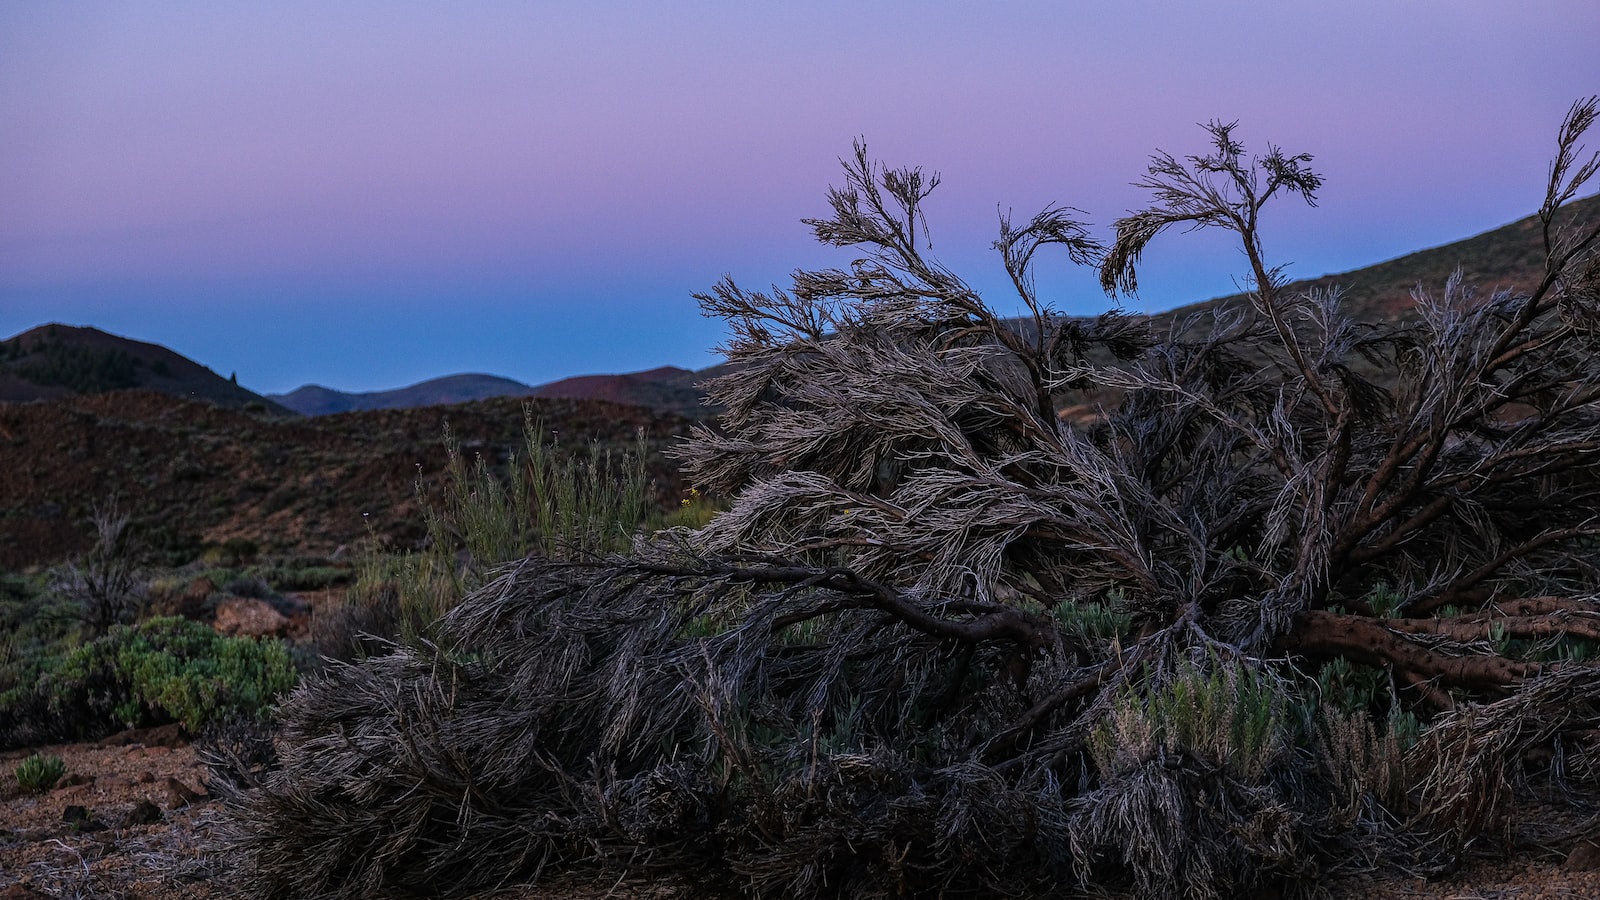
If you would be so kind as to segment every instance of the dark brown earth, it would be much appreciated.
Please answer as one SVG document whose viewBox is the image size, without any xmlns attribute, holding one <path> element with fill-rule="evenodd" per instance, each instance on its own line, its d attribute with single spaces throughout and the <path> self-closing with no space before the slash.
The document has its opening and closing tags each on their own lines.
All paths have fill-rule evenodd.
<svg viewBox="0 0 1600 900">
<path fill-rule="evenodd" d="M 679 492 L 676 470 L 661 453 L 691 426 L 687 419 L 642 408 L 591 400 L 501 398 L 451 406 L 357 412 L 311 418 L 289 418 L 183 400 L 143 389 L 0 406 L 0 571 L 57 562 L 86 551 L 93 537 L 88 521 L 94 505 L 115 498 L 142 541 L 172 566 L 193 560 L 203 548 L 242 538 L 270 555 L 326 557 L 370 534 L 401 546 L 422 536 L 415 485 L 435 489 L 448 461 L 442 437 L 447 424 L 470 461 L 480 455 L 497 464 L 523 445 L 525 407 L 551 439 L 585 454 L 592 441 L 619 452 L 630 450 L 640 429 L 650 438 L 652 472 L 665 503 L 675 503 Z"/>
</svg>

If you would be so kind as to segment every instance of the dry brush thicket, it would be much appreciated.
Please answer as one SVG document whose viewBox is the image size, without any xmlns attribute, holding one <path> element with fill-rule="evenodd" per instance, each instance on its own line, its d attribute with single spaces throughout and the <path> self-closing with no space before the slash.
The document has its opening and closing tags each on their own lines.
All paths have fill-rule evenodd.
<svg viewBox="0 0 1600 900">
<path fill-rule="evenodd" d="M 1093 889 L 1202 899 L 1273 884 L 1309 892 L 1321 872 L 1384 863 L 1431 871 L 1506 833 L 1507 802 L 1530 794 L 1584 806 L 1600 800 L 1600 675 L 1591 661 L 1600 632 L 1596 538 L 1600 530 L 1600 228 L 1558 229 L 1559 211 L 1597 171 L 1579 144 L 1597 111 L 1590 99 L 1565 120 L 1543 205 L 1547 275 L 1529 294 L 1418 291 L 1416 320 L 1382 325 L 1343 319 L 1337 295 L 1288 296 L 1256 230 L 1262 205 L 1289 194 L 1312 202 L 1321 183 L 1305 155 L 1246 156 L 1230 125 L 1212 124 L 1205 156 L 1155 156 L 1144 181 L 1151 207 L 1119 220 L 1106 247 L 1060 207 L 1002 227 L 996 246 L 1028 315 L 1008 320 L 927 254 L 922 204 L 938 178 L 876 165 L 859 145 L 816 236 L 863 252 L 849 269 L 796 273 L 792 290 L 753 294 L 725 281 L 701 301 L 730 324 L 733 371 L 709 386 L 726 413 L 681 450 L 693 482 L 734 499 L 705 529 L 662 533 L 622 557 L 549 556 L 515 562 L 445 617 L 434 638 L 309 680 L 282 710 L 281 768 L 233 801 L 251 888 L 266 897 L 380 897 L 406 887 L 447 895 L 535 877 L 552 867 L 684 876 L 706 888 L 771 897 L 1068 893 Z M 1033 261 L 1051 249 L 1098 270 L 1107 291 L 1132 290 L 1141 252 L 1171 226 L 1233 231 L 1249 260 L 1254 304 L 1153 335 L 1144 320 L 1112 312 L 1089 322 L 1057 315 L 1035 294 Z M 1088 426 L 1064 425 L 1056 410 L 1111 386 L 1121 399 Z"/>
</svg>

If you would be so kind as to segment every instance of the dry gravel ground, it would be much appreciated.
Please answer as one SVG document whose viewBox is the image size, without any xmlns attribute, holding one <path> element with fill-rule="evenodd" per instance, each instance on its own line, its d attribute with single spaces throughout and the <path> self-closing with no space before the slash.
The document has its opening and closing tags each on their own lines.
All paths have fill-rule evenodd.
<svg viewBox="0 0 1600 900">
<path fill-rule="evenodd" d="M 21 791 L 11 770 L 32 750 L 0 754 L 0 900 L 35 900 L 39 898 L 127 898 L 133 900 L 235 897 L 229 861 L 214 847 L 220 833 L 221 807 L 204 794 L 205 774 L 191 746 L 171 727 L 128 733 L 97 743 L 38 748 L 65 759 L 68 776 L 54 789 L 39 797 Z M 1448 880 L 1429 883 L 1400 875 L 1354 877 L 1325 885 L 1334 900 L 1600 900 L 1600 871 L 1578 871 L 1552 853 L 1545 859 L 1477 864 Z M 598 900 L 606 897 L 645 900 L 686 896 L 687 891 L 662 884 L 608 883 L 600 884 L 556 884 L 485 894 L 477 900 Z"/>
</svg>

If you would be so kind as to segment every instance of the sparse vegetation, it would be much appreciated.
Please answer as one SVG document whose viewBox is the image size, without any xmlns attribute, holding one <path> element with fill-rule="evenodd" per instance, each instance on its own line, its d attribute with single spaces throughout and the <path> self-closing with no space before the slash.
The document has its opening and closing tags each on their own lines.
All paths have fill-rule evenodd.
<svg viewBox="0 0 1600 900">
<path fill-rule="evenodd" d="M 463 597 L 481 587 L 499 567 L 523 558 L 577 559 L 628 550 L 648 523 L 660 517 L 658 502 L 646 468 L 649 447 L 641 432 L 629 454 L 617 455 L 595 442 L 575 454 L 557 445 L 531 408 L 524 408 L 522 452 L 510 451 L 503 463 L 477 455 L 470 463 L 447 426 L 443 444 L 448 461 L 441 497 L 435 498 L 420 481 L 415 488 L 428 535 L 420 550 L 395 550 L 372 538 L 358 563 L 356 577 L 345 604 L 322 611 L 315 626 L 318 653 L 335 659 L 350 659 L 381 647 L 381 638 L 413 642 L 430 635 L 433 625 Z"/>
<path fill-rule="evenodd" d="M 115 496 L 104 504 L 95 506 L 91 518 L 95 533 L 95 542 L 88 554 L 64 568 L 55 591 L 72 602 L 91 636 L 104 635 L 113 625 L 133 623 L 143 611 L 146 599 L 144 579 L 138 568 L 137 551 L 129 532 L 129 516 L 120 512 Z"/>
<path fill-rule="evenodd" d="M 688 430 L 687 420 L 593 401 L 500 399 L 441 409 L 387 410 L 303 419 L 268 418 L 143 391 L 30 404 L 0 404 L 0 443 L 12 464 L 0 471 L 0 568 L 18 571 L 33 565 L 51 565 L 89 553 L 93 537 L 80 523 L 109 486 L 114 486 L 130 532 L 152 551 L 148 563 L 169 568 L 187 565 L 210 551 L 214 565 L 236 565 L 246 549 L 264 560 L 299 556 L 325 559 L 351 551 L 374 530 L 388 547 L 410 550 L 426 539 L 426 525 L 414 501 L 414 483 L 421 478 L 432 502 L 442 503 L 448 458 L 439 451 L 440 425 L 447 416 L 463 447 L 468 470 L 480 452 L 502 479 L 508 449 L 522 450 L 523 405 L 530 404 L 549 429 L 559 429 L 581 457 L 596 440 L 618 460 L 634 446 L 640 428 L 648 434 L 647 467 L 663 505 L 675 505 L 681 493 L 676 471 L 661 455 L 671 441 Z"/>
<path fill-rule="evenodd" d="M 138 370 L 142 364 L 121 350 L 74 346 L 55 339 L 37 341 L 30 347 L 15 347 L 11 352 L 16 361 L 12 367 L 16 374 L 27 380 L 40 385 L 65 387 L 76 393 L 95 393 L 134 387 L 139 383 Z"/>
</svg>

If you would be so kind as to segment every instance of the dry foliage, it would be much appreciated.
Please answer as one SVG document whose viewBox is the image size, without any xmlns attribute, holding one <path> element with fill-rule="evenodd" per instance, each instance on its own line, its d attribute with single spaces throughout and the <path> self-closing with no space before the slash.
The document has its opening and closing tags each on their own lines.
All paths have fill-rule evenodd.
<svg viewBox="0 0 1600 900">
<path fill-rule="evenodd" d="M 817 237 L 864 253 L 849 269 L 796 273 L 792 290 L 753 294 L 725 281 L 701 302 L 729 322 L 732 371 L 709 386 L 725 413 L 681 451 L 694 482 L 735 499 L 707 528 L 642 541 L 626 559 L 518 562 L 442 621 L 437 640 L 336 669 L 302 687 L 284 711 L 283 768 L 237 799 L 239 842 L 262 897 L 384 897 L 400 886 L 457 894 L 558 867 L 695 873 L 708 888 L 782 897 L 1026 893 L 1113 887 L 1142 896 L 1218 897 L 1272 883 L 1309 891 L 1315 874 L 1379 859 L 1437 866 L 1496 824 L 1480 800 L 1543 781 L 1581 802 L 1597 799 L 1593 649 L 1600 632 L 1600 578 L 1593 563 L 1600 477 L 1600 225 L 1560 232 L 1556 213 L 1597 171 L 1578 144 L 1598 105 L 1577 103 L 1563 125 L 1544 203 L 1546 277 L 1532 292 L 1478 297 L 1458 282 L 1417 298 L 1420 318 L 1403 326 L 1366 325 L 1342 318 L 1337 295 L 1287 296 L 1256 231 L 1261 206 L 1283 194 L 1313 201 L 1321 182 L 1305 154 L 1246 157 L 1231 125 L 1211 124 L 1209 154 L 1155 157 L 1145 180 L 1153 205 L 1118 222 L 1109 248 L 1055 206 L 1021 225 L 1002 219 L 997 248 L 1029 316 L 1003 319 L 958 277 L 927 256 L 921 204 L 938 178 L 875 165 L 858 145 Z M 1051 246 L 1098 268 L 1107 290 L 1132 290 L 1139 256 L 1169 226 L 1223 228 L 1237 234 L 1250 261 L 1254 306 L 1160 334 L 1117 312 L 1087 322 L 1055 314 L 1034 292 L 1034 257 Z M 1109 385 L 1123 396 L 1092 428 L 1064 425 L 1055 411 Z"/>
</svg>

